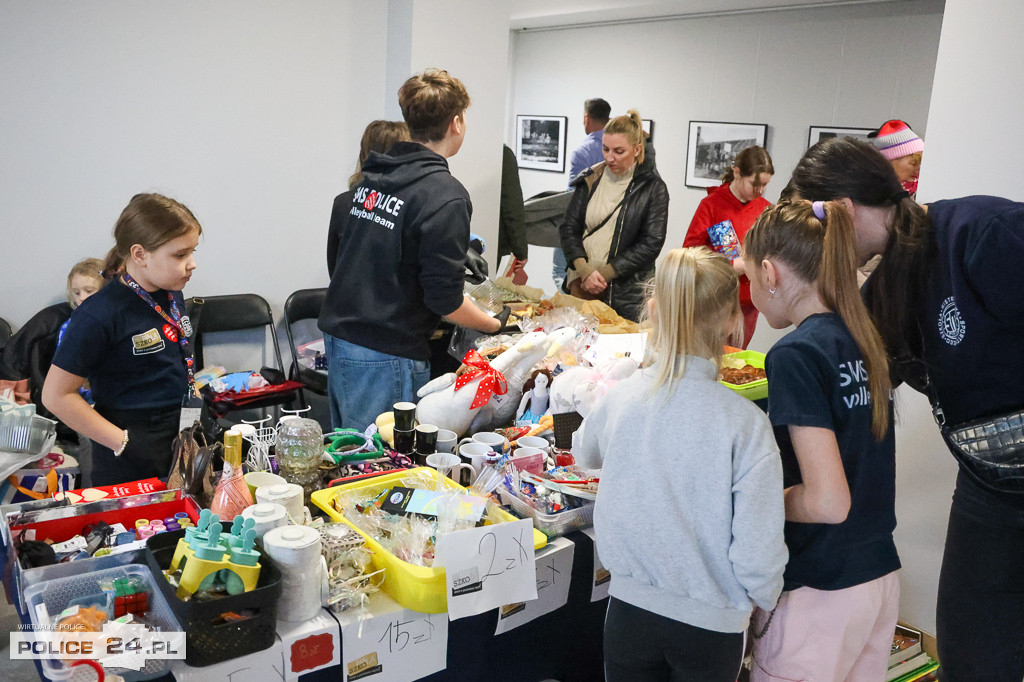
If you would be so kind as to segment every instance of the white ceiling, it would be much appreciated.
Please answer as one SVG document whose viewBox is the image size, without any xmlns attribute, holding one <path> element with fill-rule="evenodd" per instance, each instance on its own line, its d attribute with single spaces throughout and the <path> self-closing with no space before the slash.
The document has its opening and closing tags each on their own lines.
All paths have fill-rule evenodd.
<svg viewBox="0 0 1024 682">
<path fill-rule="evenodd" d="M 614 23 L 643 19 L 665 18 L 692 15 L 723 14 L 836 5 L 866 4 L 880 2 L 897 2 L 901 0 L 659 0 L 516 0 L 512 3 L 511 18 L 511 28 L 515 30 L 544 28 L 560 26 Z"/>
</svg>

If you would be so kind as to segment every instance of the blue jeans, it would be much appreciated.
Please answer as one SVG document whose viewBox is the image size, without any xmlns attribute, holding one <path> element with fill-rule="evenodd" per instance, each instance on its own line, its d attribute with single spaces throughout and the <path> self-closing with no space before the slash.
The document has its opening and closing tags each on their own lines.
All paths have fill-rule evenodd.
<svg viewBox="0 0 1024 682">
<path fill-rule="evenodd" d="M 556 292 L 562 292 L 562 288 L 567 272 L 567 261 L 563 250 L 556 246 L 553 250 L 553 256 L 552 275 L 554 282 Z"/>
<path fill-rule="evenodd" d="M 1024 510 L 1022 501 L 997 495 L 987 491 L 961 471 L 954 492 L 938 588 L 937 619 L 938 654 L 942 664 L 941 679 L 945 682 L 1019 682 L 1024 674 Z"/>
<path fill-rule="evenodd" d="M 328 360 L 328 388 L 332 428 L 345 427 L 365 430 L 382 413 L 391 411 L 394 403 L 402 401 L 416 402 L 416 392 L 429 380 L 430 364 L 428 360 L 416 360 L 387 354 L 370 349 L 324 334 L 326 355 Z"/>
</svg>

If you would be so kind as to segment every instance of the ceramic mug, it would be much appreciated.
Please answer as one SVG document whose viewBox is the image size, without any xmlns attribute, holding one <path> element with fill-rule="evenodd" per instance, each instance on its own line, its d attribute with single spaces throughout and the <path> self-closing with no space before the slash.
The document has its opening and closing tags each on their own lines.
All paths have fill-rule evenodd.
<svg viewBox="0 0 1024 682">
<path fill-rule="evenodd" d="M 510 446 L 509 441 L 499 434 L 494 432 L 478 432 L 471 437 L 463 438 L 459 445 L 473 442 L 486 445 L 499 454 L 504 454 L 508 452 Z"/>
<path fill-rule="evenodd" d="M 546 453 L 550 453 L 551 445 L 547 439 L 539 436 L 523 436 L 516 441 L 518 448 L 528 447 L 542 450 Z"/>
<path fill-rule="evenodd" d="M 441 453 L 455 453 L 459 441 L 458 434 L 453 431 L 445 429 L 438 429 L 437 433 L 436 452 Z"/>
<path fill-rule="evenodd" d="M 460 471 L 466 469 L 470 484 L 475 480 L 476 472 L 471 465 L 462 463 L 459 456 L 451 453 L 445 453 L 437 452 L 426 457 L 426 464 L 435 469 L 443 476 L 448 476 L 454 480 L 459 481 L 461 478 Z"/>
<path fill-rule="evenodd" d="M 463 461 L 471 466 L 474 473 L 472 479 L 479 475 L 482 469 L 485 464 L 497 461 L 500 455 L 493 450 L 486 444 L 475 442 L 467 442 L 459 446 L 459 454 Z M 472 481 L 470 476 L 464 475 L 460 477 L 460 484 L 466 486 L 471 485 Z"/>
</svg>

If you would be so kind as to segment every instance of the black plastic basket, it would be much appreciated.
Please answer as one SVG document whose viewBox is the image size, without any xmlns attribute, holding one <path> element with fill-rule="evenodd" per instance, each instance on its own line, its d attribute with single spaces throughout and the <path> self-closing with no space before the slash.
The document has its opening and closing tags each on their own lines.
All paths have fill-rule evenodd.
<svg viewBox="0 0 1024 682">
<path fill-rule="evenodd" d="M 206 666 L 266 649 L 272 646 L 276 639 L 277 604 L 282 592 L 281 572 L 265 552 L 260 559 L 261 569 L 256 588 L 252 591 L 207 602 L 183 601 L 177 597 L 175 589 L 166 579 L 162 571 L 169 567 L 179 538 L 184 536 L 184 530 L 157 534 L 147 540 L 147 562 L 158 586 L 186 634 L 186 663 L 191 666 Z M 219 622 L 225 612 L 249 616 L 242 620 Z M 223 522 L 224 533 L 230 532 L 231 523 Z"/>
</svg>

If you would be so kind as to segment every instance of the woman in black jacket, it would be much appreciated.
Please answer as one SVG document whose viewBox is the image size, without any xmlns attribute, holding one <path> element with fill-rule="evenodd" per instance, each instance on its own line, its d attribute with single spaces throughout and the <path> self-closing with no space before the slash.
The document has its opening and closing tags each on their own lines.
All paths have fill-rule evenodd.
<svg viewBox="0 0 1024 682">
<path fill-rule="evenodd" d="M 603 300 L 623 317 L 637 322 L 643 306 L 645 282 L 654 276 L 656 260 L 665 242 L 669 198 L 666 185 L 655 169 L 653 155 L 649 151 L 646 159 L 640 115 L 631 109 L 627 115 L 614 118 L 605 126 L 603 142 L 604 161 L 581 173 L 572 183 L 575 191 L 560 229 L 561 244 L 570 267 L 563 285 L 564 290 L 582 298 Z"/>
</svg>

